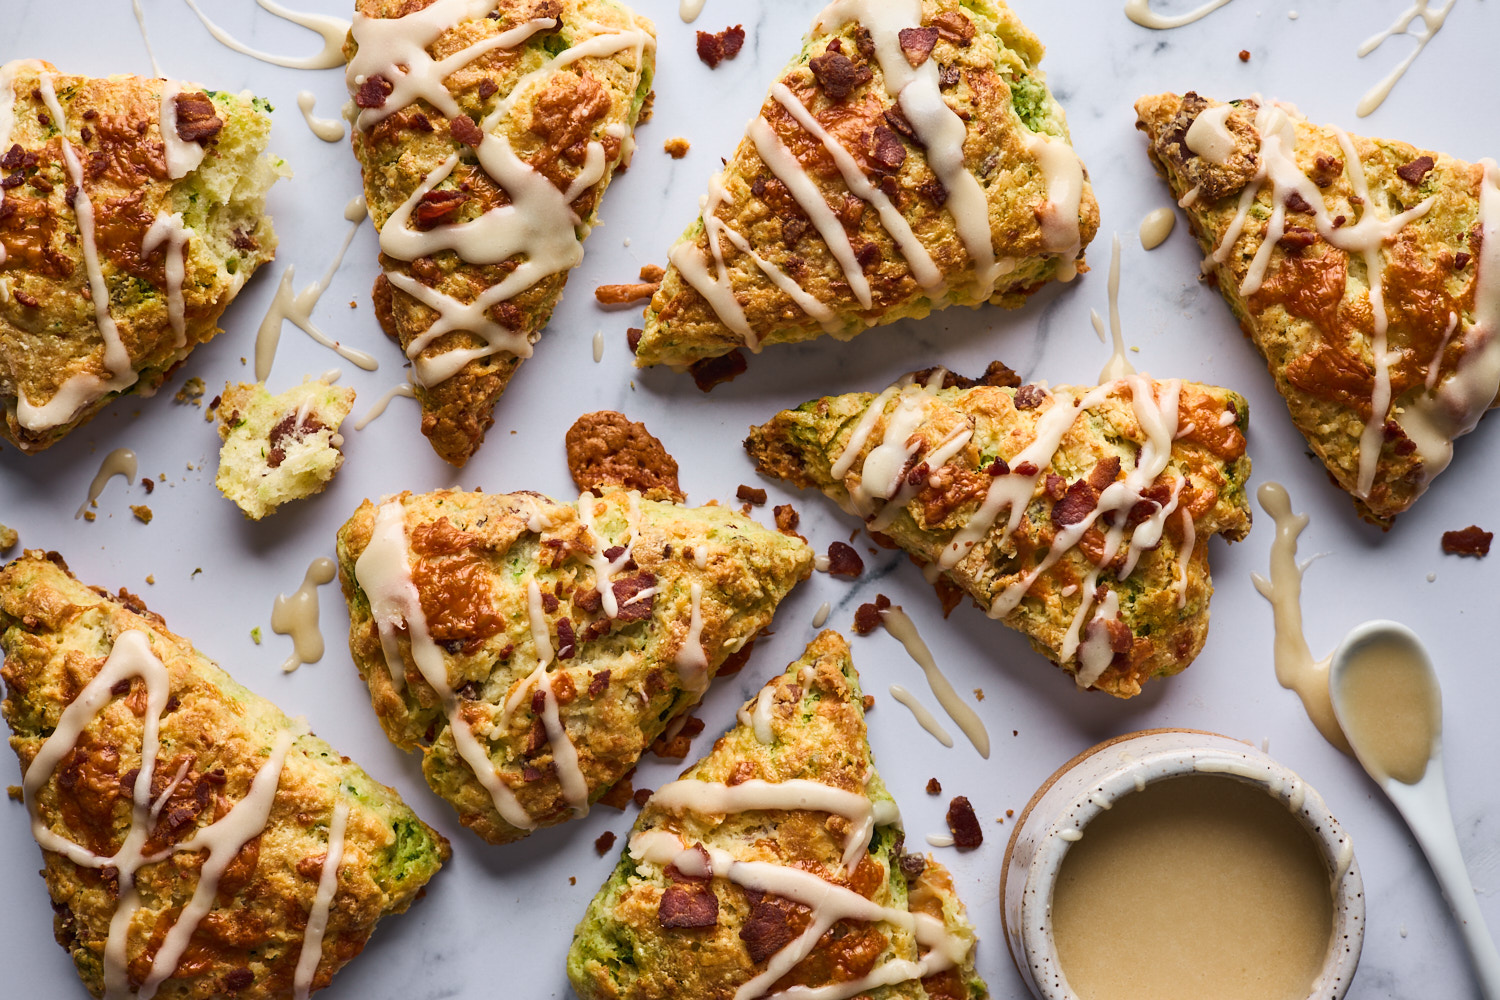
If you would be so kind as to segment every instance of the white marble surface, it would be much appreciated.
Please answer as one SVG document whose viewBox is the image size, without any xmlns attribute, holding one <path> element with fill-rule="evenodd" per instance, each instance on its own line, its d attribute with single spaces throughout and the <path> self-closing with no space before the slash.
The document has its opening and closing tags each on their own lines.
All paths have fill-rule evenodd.
<svg viewBox="0 0 1500 1000">
<path fill-rule="evenodd" d="M 273 596 L 296 588 L 310 558 L 331 553 L 333 532 L 363 496 L 454 484 L 569 494 L 560 437 L 579 412 L 615 407 L 648 424 L 676 454 L 691 501 L 725 500 L 754 476 L 738 445 L 746 426 L 821 393 L 879 388 L 902 372 L 934 362 L 973 372 L 998 356 L 1030 378 L 1091 382 L 1107 356 L 1088 323 L 1089 308 L 1104 309 L 1109 233 L 1125 241 L 1122 309 L 1132 361 L 1150 373 L 1225 383 L 1250 397 L 1255 480 L 1280 479 L 1311 518 L 1302 553 L 1327 553 L 1306 576 L 1307 631 L 1315 654 L 1326 653 L 1349 626 L 1371 617 L 1397 617 L 1428 638 L 1442 674 L 1447 712 L 1446 759 L 1461 841 L 1488 917 L 1500 925 L 1500 791 L 1493 663 L 1496 563 L 1442 556 L 1439 533 L 1474 522 L 1496 527 L 1495 420 L 1461 443 L 1453 467 L 1389 535 L 1364 526 L 1306 452 L 1262 366 L 1215 293 L 1196 282 L 1198 256 L 1183 226 L 1150 255 L 1134 239 L 1145 212 L 1169 202 L 1132 125 L 1134 97 L 1170 87 L 1230 98 L 1258 92 L 1297 102 L 1312 118 L 1437 148 L 1467 159 L 1499 155 L 1500 111 L 1485 75 L 1500 28 L 1500 3 L 1459 0 L 1447 25 L 1380 111 L 1356 121 L 1357 99 L 1415 44 L 1399 37 L 1363 61 L 1354 49 L 1400 14 L 1405 0 L 1324 0 L 1301 9 L 1237 0 L 1192 27 L 1154 33 L 1127 22 L 1120 0 L 1014 0 L 1025 21 L 1050 45 L 1045 64 L 1094 182 L 1104 222 L 1083 280 L 1041 293 L 1025 310 L 951 313 L 866 333 L 850 346 L 828 341 L 766 351 L 739 380 L 703 397 L 685 376 L 631 370 L 623 336 L 635 314 L 600 311 L 591 298 L 595 284 L 631 280 L 642 262 L 660 262 L 779 66 L 796 47 L 821 0 L 709 0 L 696 29 L 745 23 L 746 51 L 712 73 L 698 61 L 674 0 L 636 0 L 661 30 L 656 116 L 641 132 L 636 164 L 611 189 L 585 259 L 538 349 L 502 400 L 488 444 L 461 474 L 439 462 L 417 430 L 415 404 L 401 399 L 365 432 L 348 434 L 348 464 L 328 493 L 256 526 L 212 489 L 217 436 L 198 410 L 173 404 L 172 393 L 192 374 L 215 386 L 251 376 L 242 364 L 282 266 L 296 264 L 301 284 L 321 274 L 346 232 L 339 210 L 360 185 L 348 148 L 313 139 L 295 107 L 298 89 L 314 90 L 326 116 L 344 100 L 341 73 L 285 71 L 228 51 L 208 37 L 180 0 L 143 0 L 162 71 L 225 89 L 251 88 L 277 105 L 273 145 L 297 171 L 269 200 L 282 241 L 278 263 L 254 280 L 224 318 L 225 329 L 154 400 L 125 402 L 41 457 L 0 450 L 0 519 L 21 529 L 24 545 L 60 549 L 84 581 L 134 590 L 246 684 L 282 705 L 400 791 L 454 842 L 454 859 L 408 916 L 391 920 L 325 995 L 341 998 L 568 997 L 563 965 L 571 928 L 615 860 L 591 849 L 602 830 L 624 833 L 633 817 L 607 809 L 509 848 L 489 847 L 463 831 L 422 782 L 416 763 L 384 740 L 341 641 L 347 618 L 334 587 L 322 590 L 327 656 L 289 677 L 278 670 L 291 642 L 268 631 Z M 929 590 L 905 557 L 879 552 L 856 585 L 818 574 L 789 598 L 746 672 L 710 692 L 699 750 L 732 721 L 738 702 L 800 652 L 821 602 L 835 603 L 830 625 L 847 628 L 855 606 L 882 591 L 909 609 L 960 691 L 984 688 L 978 709 L 996 741 L 992 759 L 935 744 L 885 692 L 898 680 L 932 700 L 900 646 L 884 633 L 854 641 L 856 661 L 878 703 L 870 722 L 877 760 L 916 840 L 940 828 L 948 796 L 965 793 L 976 805 L 990 839 L 976 852 L 943 851 L 982 935 L 978 964 L 999 999 L 1024 994 L 1001 939 L 997 895 L 1007 807 L 1018 810 L 1054 767 L 1097 740 L 1142 727 L 1208 728 L 1268 746 L 1320 791 L 1354 838 L 1368 891 L 1370 925 L 1352 998 L 1477 996 L 1438 891 L 1406 829 L 1357 766 L 1324 744 L 1271 671 L 1271 615 L 1248 578 L 1267 564 L 1272 523 L 1260 515 L 1245 543 L 1213 546 L 1214 622 L 1206 650 L 1189 671 L 1128 703 L 1082 694 L 1015 635 L 965 606 L 944 624 Z M 0 58 L 43 57 L 75 73 L 150 72 L 129 3 L 5 0 Z M 83 996 L 66 956 L 51 940 L 50 913 L 21 805 L 2 802 L 0 818 L 0 961 L 26 997 Z M 375 274 L 373 233 L 364 226 L 316 316 L 325 329 L 380 356 L 378 373 L 343 369 L 360 394 L 356 414 L 402 376 L 397 354 L 375 326 L 366 293 Z M 111 482 L 92 525 L 69 519 L 104 452 L 125 444 L 139 451 L 143 473 L 170 477 L 150 498 Z M 243 1 L 204 0 L 205 10 L 246 41 L 286 54 L 313 52 L 318 40 Z M 288 324 L 271 381 L 276 390 L 338 362 Z M 829 502 L 764 486 L 802 511 L 804 531 L 821 548 L 853 527 Z M 648 759 L 636 785 L 656 788 L 678 768 Z M 694 144 L 681 162 L 663 155 L 661 142 L 681 134 Z M 149 527 L 133 521 L 126 505 L 147 501 L 157 513 Z M 291 0 L 298 7 L 344 13 L 342 0 Z M 596 329 L 607 339 L 603 364 L 590 359 Z M 9 754 L 0 763 L 3 784 L 21 780 Z M 941 800 L 921 790 L 934 774 L 945 786 Z"/>
</svg>

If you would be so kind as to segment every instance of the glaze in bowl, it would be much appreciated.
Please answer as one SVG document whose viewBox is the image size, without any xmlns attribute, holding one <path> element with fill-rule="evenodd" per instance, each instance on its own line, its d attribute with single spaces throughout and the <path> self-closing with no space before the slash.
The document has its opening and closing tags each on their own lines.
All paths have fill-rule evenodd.
<svg viewBox="0 0 1500 1000">
<path fill-rule="evenodd" d="M 1062 972 L 1052 926 L 1052 893 L 1065 855 L 1089 824 L 1114 801 L 1163 780 L 1194 774 L 1261 786 L 1293 815 L 1315 843 L 1330 880 L 1334 924 L 1325 961 L 1307 996 L 1308 1000 L 1342 1000 L 1350 986 L 1360 956 L 1364 926 L 1363 884 L 1349 838 L 1317 792 L 1294 773 L 1254 746 L 1218 734 L 1182 729 L 1159 729 L 1128 734 L 1092 747 L 1063 765 L 1038 789 L 1018 819 L 1006 849 L 1001 885 L 1001 912 L 1007 947 L 1024 981 L 1039 1000 L 1079 1000 Z"/>
</svg>

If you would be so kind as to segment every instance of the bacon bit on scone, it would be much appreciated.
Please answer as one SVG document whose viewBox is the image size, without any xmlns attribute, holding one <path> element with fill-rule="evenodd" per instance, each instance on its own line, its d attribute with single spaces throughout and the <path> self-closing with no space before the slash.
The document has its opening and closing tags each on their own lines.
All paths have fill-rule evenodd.
<svg viewBox="0 0 1500 1000">
<path fill-rule="evenodd" d="M 941 784 L 937 778 L 933 777 L 928 780 L 926 787 L 927 794 L 935 796 L 940 795 L 942 791 Z"/>
<path fill-rule="evenodd" d="M 456 189 L 427 191 L 419 200 L 413 213 L 415 227 L 420 230 L 429 230 L 438 225 L 450 222 L 468 199 L 468 195 Z"/>
<path fill-rule="evenodd" d="M 734 25 L 714 34 L 701 31 L 696 32 L 696 45 L 698 58 L 712 69 L 723 61 L 733 59 L 742 48 L 746 35 L 742 25 Z"/>
<path fill-rule="evenodd" d="M 738 348 L 725 355 L 701 360 L 689 365 L 689 370 L 698 388 L 706 394 L 719 384 L 731 381 L 748 370 L 748 364 L 744 355 Z"/>
<path fill-rule="evenodd" d="M 1017 410 L 1028 410 L 1036 408 L 1048 398 L 1047 390 L 1035 384 L 1027 384 L 1019 387 L 1015 393 L 1014 404 Z"/>
<path fill-rule="evenodd" d="M 874 631 L 882 622 L 881 612 L 892 606 L 889 598 L 883 594 L 877 594 L 875 602 L 862 604 L 856 611 L 853 626 L 855 632 L 860 635 L 867 635 Z"/>
<path fill-rule="evenodd" d="M 965 796 L 957 796 L 951 800 L 946 818 L 956 846 L 962 849 L 974 849 L 983 843 L 983 833 L 972 805 Z"/>
<path fill-rule="evenodd" d="M 449 126 L 451 135 L 460 142 L 471 147 L 477 148 L 483 141 L 484 133 L 468 115 L 459 114 L 450 119 Z"/>
<path fill-rule="evenodd" d="M 976 33 L 976 28 L 970 19 L 958 10 L 941 12 L 931 20 L 943 38 L 961 47 L 969 47 Z"/>
<path fill-rule="evenodd" d="M 206 145 L 213 141 L 222 129 L 224 122 L 215 115 L 215 107 L 208 95 L 203 92 L 180 94 L 175 98 L 176 132 L 181 141 Z"/>
<path fill-rule="evenodd" d="M 690 884 L 674 884 L 663 892 L 659 906 L 658 915 L 660 926 L 665 929 L 688 929 L 717 926 L 719 906 L 717 897 L 710 886 Z"/>
<path fill-rule="evenodd" d="M 801 920 L 793 920 L 811 912 L 809 908 L 784 897 L 767 894 L 759 890 L 747 889 L 745 895 L 752 909 L 738 935 L 745 944 L 751 961 L 756 964 L 767 961 L 796 939 Z"/>
<path fill-rule="evenodd" d="M 595 291 L 596 301 L 602 305 L 611 306 L 624 306 L 649 300 L 659 288 L 657 283 L 639 282 L 641 283 L 609 284 L 598 286 Z"/>
<path fill-rule="evenodd" d="M 617 838 L 615 833 L 611 831 L 605 831 L 595 840 L 594 845 L 596 852 L 601 856 L 607 854 L 615 844 Z"/>
<path fill-rule="evenodd" d="M 853 579 L 861 575 L 864 569 L 863 561 L 856 550 L 849 545 L 840 541 L 832 541 L 828 549 L 828 574 L 835 576 L 840 576 Z"/>
<path fill-rule="evenodd" d="M 1408 183 L 1414 186 L 1420 186 L 1427 173 L 1434 169 L 1435 162 L 1432 156 L 1423 155 L 1396 169 L 1396 174 Z"/>
<path fill-rule="evenodd" d="M 1493 537 L 1493 533 L 1481 529 L 1477 526 L 1473 525 L 1463 529 L 1445 532 L 1442 537 L 1442 546 L 1444 553 L 1481 558 L 1488 555 Z"/>
<path fill-rule="evenodd" d="M 843 54 L 841 40 L 836 37 L 829 42 L 824 53 L 809 60 L 808 67 L 831 101 L 842 102 L 856 89 L 872 79 L 873 73 L 867 66 L 856 64 Z"/>
<path fill-rule="evenodd" d="M 691 747 L 692 740 L 704 731 L 705 725 L 702 719 L 692 716 L 688 716 L 678 731 L 669 738 L 665 732 L 652 743 L 649 749 L 655 755 L 665 759 L 680 760 L 685 759 Z"/>
<path fill-rule="evenodd" d="M 627 328 L 627 345 L 631 354 L 634 355 L 638 348 L 639 344 L 644 332 L 642 328 Z"/>
<path fill-rule="evenodd" d="M 355 99 L 356 106 L 365 109 L 374 109 L 383 107 L 387 98 L 394 88 L 393 83 L 377 73 L 366 78 L 356 94 Z"/>
<path fill-rule="evenodd" d="M 642 423 L 631 421 L 616 411 L 599 411 L 581 415 L 564 436 L 569 470 L 578 490 L 595 490 L 610 485 L 639 490 L 651 499 L 670 499 L 681 504 L 686 499 L 678 481 L 678 466 L 661 441 L 653 436 Z"/>
<path fill-rule="evenodd" d="M 900 47 L 910 65 L 914 68 L 920 67 L 929 57 L 939 35 L 937 27 L 902 28 L 898 35 Z"/>
<path fill-rule="evenodd" d="M 674 159 L 682 159 L 690 150 L 690 142 L 685 138 L 680 136 L 671 138 L 665 141 L 663 148 L 666 153 Z"/>
<path fill-rule="evenodd" d="M 767 502 L 767 494 L 766 490 L 741 484 L 737 489 L 736 498 L 743 502 L 749 503 L 759 507 Z"/>
</svg>

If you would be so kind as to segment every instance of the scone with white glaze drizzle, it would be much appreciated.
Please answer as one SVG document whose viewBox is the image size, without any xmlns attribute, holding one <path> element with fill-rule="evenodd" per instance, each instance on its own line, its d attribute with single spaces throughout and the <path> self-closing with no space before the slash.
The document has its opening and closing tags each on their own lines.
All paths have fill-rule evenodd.
<svg viewBox="0 0 1500 1000">
<path fill-rule="evenodd" d="M 1289 105 L 1254 99 L 1222 104 L 1191 93 L 1141 98 L 1138 125 L 1150 138 L 1149 154 L 1186 211 L 1191 228 L 1207 256 L 1204 267 L 1265 360 L 1297 426 L 1339 487 L 1350 493 L 1362 518 L 1384 527 L 1412 505 L 1451 460 L 1454 439 L 1472 430 L 1500 392 L 1500 168 L 1491 159 L 1472 164 L 1396 141 L 1371 139 L 1312 124 Z"/>
<path fill-rule="evenodd" d="M 745 444 L 761 473 L 821 491 L 916 559 L 950 610 L 966 592 L 985 613 L 1026 634 L 1034 648 L 1072 674 L 1079 686 L 1131 698 L 1150 678 L 1175 674 L 1189 665 L 1203 647 L 1210 617 L 1209 538 L 1218 534 L 1233 542 L 1246 536 L 1252 519 L 1245 490 L 1251 467 L 1245 451 L 1248 408 L 1244 398 L 1225 388 L 1134 374 L 1093 387 L 1023 385 L 1002 365 L 995 365 L 980 385 L 937 368 L 910 376 L 879 394 L 857 393 L 814 400 L 754 428 Z"/>
<path fill-rule="evenodd" d="M 343 463 L 341 424 L 353 407 L 356 391 L 320 378 L 307 380 L 274 397 L 262 383 L 226 384 L 218 406 L 219 433 L 222 443 L 215 486 L 253 521 L 273 513 L 282 504 L 322 492 Z"/>
<path fill-rule="evenodd" d="M 568 960 L 568 977 L 583 1000 L 666 1000 L 677 997 L 747 1000 L 798 996 L 978 1000 L 988 993 L 973 964 L 975 937 L 948 871 L 930 857 L 904 854 L 897 808 L 872 764 L 858 680 L 846 639 L 825 630 L 783 675 L 770 681 L 740 712 L 740 723 L 679 779 L 657 790 L 644 807 L 612 876 L 606 881 L 576 929 Z"/>
<path fill-rule="evenodd" d="M 258 267 L 273 258 L 277 240 L 263 206 L 266 191 L 286 169 L 280 160 L 263 153 L 270 129 L 270 105 L 249 95 L 206 91 L 195 85 L 129 76 L 94 78 L 62 74 L 48 62 L 19 60 L 0 68 L 0 433 L 24 452 L 37 452 L 53 444 L 121 394 L 151 395 L 196 346 L 215 336 L 220 315 Z"/>
<path fill-rule="evenodd" d="M 381 917 L 406 910 L 449 855 L 448 843 L 413 814 L 397 795 L 264 699 L 243 688 L 124 589 L 116 597 L 76 581 L 56 554 L 32 550 L 0 571 L 0 648 L 4 651 L 5 714 L 24 777 L 23 795 L 32 830 L 41 848 L 57 940 L 70 954 L 87 989 L 96 997 L 208 998 L 227 995 L 256 1000 L 304 1000 L 364 948 Z"/>
<path fill-rule="evenodd" d="M 669 253 L 670 268 L 647 310 L 635 363 L 684 366 L 733 351 L 829 335 L 847 340 L 866 329 L 954 305 L 1018 306 L 1051 279 L 1070 280 L 1081 267 L 1084 249 L 1098 228 L 1098 209 L 1084 169 L 1070 144 L 1065 117 L 1038 68 L 1044 48 L 1002 0 L 836 0 L 820 14 L 800 53 L 772 84 L 767 100 L 722 172 L 713 178 L 701 213 Z"/>
<path fill-rule="evenodd" d="M 654 70 L 654 26 L 614 0 L 436 0 L 428 5 L 399 0 L 358 0 L 346 51 L 348 87 L 358 111 L 352 136 L 370 214 L 379 233 L 381 274 L 373 289 L 377 318 L 411 362 L 424 433 L 440 457 L 461 467 L 480 446 L 499 398 L 522 360 L 529 358 L 574 266 L 614 172 L 630 162 L 634 129 L 648 101 Z"/>
<path fill-rule="evenodd" d="M 576 504 L 559 503 L 535 493 L 493 494 L 440 491 L 364 503 L 337 535 L 340 577 L 351 613 L 350 648 L 387 736 L 405 750 L 421 750 L 426 781 L 480 837 L 501 844 L 582 814 L 635 766 L 643 750 L 701 698 L 712 679 L 770 622 L 778 602 L 812 570 L 813 553 L 802 540 L 767 529 L 727 507 L 690 508 L 607 488 L 601 498 L 585 492 Z"/>
</svg>

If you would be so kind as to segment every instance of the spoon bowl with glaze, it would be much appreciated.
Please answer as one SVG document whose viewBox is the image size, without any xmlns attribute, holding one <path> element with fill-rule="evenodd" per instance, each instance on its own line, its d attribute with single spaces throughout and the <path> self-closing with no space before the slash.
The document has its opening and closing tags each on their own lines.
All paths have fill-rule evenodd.
<svg viewBox="0 0 1500 1000">
<path fill-rule="evenodd" d="M 1481 914 L 1458 844 L 1443 773 L 1441 750 L 1442 704 L 1438 679 L 1427 651 L 1415 633 L 1397 622 L 1378 620 L 1359 625 L 1348 634 L 1332 656 L 1328 684 L 1335 716 L 1362 766 L 1393 802 L 1419 843 L 1439 883 L 1471 957 L 1484 999 L 1500 1000 L 1500 955 Z"/>
</svg>

